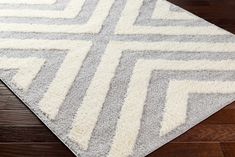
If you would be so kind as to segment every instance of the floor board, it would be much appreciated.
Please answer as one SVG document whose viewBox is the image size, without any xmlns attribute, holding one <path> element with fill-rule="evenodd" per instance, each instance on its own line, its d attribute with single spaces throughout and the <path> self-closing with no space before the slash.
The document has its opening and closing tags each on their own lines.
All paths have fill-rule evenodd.
<svg viewBox="0 0 235 157">
<path fill-rule="evenodd" d="M 3 157 L 11 157 L 15 156 L 16 157 L 74 157 L 74 155 L 69 151 L 64 148 L 65 147 L 63 144 L 56 142 L 43 142 L 45 143 L 40 142 L 36 142 L 32 143 L 33 142 L 30 142 L 26 143 L 0 143 L 0 156 Z"/>
<path fill-rule="evenodd" d="M 227 143 L 221 142 L 223 143 L 220 143 L 221 148 L 224 155 L 224 157 L 235 157 L 235 143 L 233 142 Z"/>
<path fill-rule="evenodd" d="M 39 142 L 59 142 L 58 138 L 53 134 L 49 131 L 49 129 L 44 126 L 27 126 L 23 125 L 21 126 L 0 126 L 0 142 Z"/>
<path fill-rule="evenodd" d="M 32 115 L 32 112 L 27 109 L 28 110 L 0 110 L 0 126 L 9 125 L 42 125 L 41 121 L 34 115 Z M 15 116 L 16 115 L 18 116 Z"/>
<path fill-rule="evenodd" d="M 147 156 L 150 157 L 157 157 L 155 156 L 162 157 L 224 157 L 219 143 L 169 143 L 157 151 Z"/>
</svg>

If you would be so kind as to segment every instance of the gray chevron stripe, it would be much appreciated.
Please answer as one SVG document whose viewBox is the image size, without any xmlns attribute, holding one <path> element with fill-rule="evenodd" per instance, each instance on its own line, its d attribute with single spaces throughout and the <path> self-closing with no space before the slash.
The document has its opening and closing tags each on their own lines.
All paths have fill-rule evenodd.
<svg viewBox="0 0 235 157">
<path fill-rule="evenodd" d="M 55 24 L 60 25 L 79 24 L 86 23 L 89 19 L 92 14 L 94 9 L 96 8 L 97 4 L 100 1 L 96 0 L 86 0 L 84 4 L 81 11 L 77 14 L 76 18 L 68 19 L 63 18 L 59 19 L 54 19 L 43 17 L 38 17 L 32 18 L 24 17 L 20 18 L 14 17 L 0 17 L 0 22 L 5 23 L 26 23 L 45 24 Z M 63 2 L 64 8 L 62 9 L 56 9 L 56 11 L 64 11 L 70 1 L 65 2 L 67 3 Z M 54 6 L 57 8 L 59 8 L 59 6 Z M 50 10 L 51 12 L 51 9 Z"/>
<path fill-rule="evenodd" d="M 28 104 L 34 104 L 38 101 L 39 101 L 48 86 L 55 76 L 55 74 L 64 59 L 65 55 L 63 51 L 59 50 L 56 51 L 61 53 L 57 54 L 59 53 L 55 53 L 54 54 L 55 50 L 46 50 L 48 51 L 42 50 L 11 50 L 3 49 L 5 50 L 0 50 L 0 56 L 6 56 L 10 58 L 20 58 L 35 57 L 39 58 L 46 59 L 46 63 L 45 64 L 38 74 L 38 77 L 35 79 L 27 93 L 27 94 L 20 90 L 16 92 L 19 95 L 24 95 L 25 99 L 32 101 Z M 1 79 L 5 82 L 9 82 L 10 87 L 14 87 L 16 88 L 14 84 L 10 83 L 13 76 L 12 77 L 8 77 L 9 73 L 2 70 L 1 75 Z M 42 88 L 38 89 L 39 85 Z M 15 69 L 13 71 L 15 74 Z M 49 71 L 50 73 L 47 72 Z"/>
<path fill-rule="evenodd" d="M 155 8 L 155 6 L 157 1 L 145 0 L 144 3 L 145 5 L 142 6 L 140 10 L 140 13 L 137 19 L 136 20 L 136 24 L 149 26 L 170 26 L 170 25 L 174 26 L 178 25 L 185 26 L 206 26 L 210 25 L 209 23 L 202 19 L 186 19 L 181 20 L 179 19 L 175 20 L 161 19 L 152 19 L 151 17 L 153 12 Z M 184 12 L 186 11 L 178 7 L 178 12 Z M 170 8 L 174 7 L 173 3 Z"/>
<path fill-rule="evenodd" d="M 47 4 L 14 4 L 8 3 L 4 4 L 0 4 L 0 9 L 27 9 L 44 10 L 63 10 L 66 6 L 69 1 L 70 0 L 56 0 L 56 1 L 53 5 Z"/>
<path fill-rule="evenodd" d="M 235 36 L 217 27 L 166 1 L 162 0 L 58 0 L 50 4 L 36 4 L 35 0 L 22 1 L 21 5 L 11 2 L 4 4 L 0 3 L 0 77 L 14 92 L 77 156 L 88 157 L 111 157 L 144 156 L 170 141 L 234 100 L 235 96 Z M 154 17 L 157 12 L 161 18 Z M 159 8 L 165 8 L 158 13 Z M 19 88 L 23 85 L 28 88 Z M 176 102 L 176 106 L 170 102 Z"/>
<path fill-rule="evenodd" d="M 115 77 L 111 83 L 112 89 L 110 89 L 98 121 L 92 137 L 90 143 L 89 153 L 86 151 L 80 153 L 84 156 L 89 156 L 90 153 L 94 155 L 97 151 L 102 152 L 101 156 L 106 154 L 109 150 L 110 145 L 113 134 L 114 129 L 116 125 L 120 110 L 123 103 L 127 88 L 128 83 L 132 72 L 135 61 L 138 58 L 148 58 L 150 59 L 155 58 L 155 59 L 159 58 L 172 59 L 176 58 L 180 60 L 190 60 L 192 56 L 186 53 L 180 53 L 176 55 L 161 53 L 151 55 L 151 53 L 146 53 L 144 56 L 142 52 L 138 55 L 135 53 L 131 54 L 127 53 L 122 59 L 120 62 L 120 66 L 116 69 Z M 218 80 L 228 80 L 233 81 L 234 71 L 229 73 L 227 72 L 211 72 L 206 71 L 202 72 L 189 72 L 186 73 L 182 72 L 176 72 L 172 74 L 170 72 L 171 78 L 180 78 L 184 79 L 191 78 L 195 78 L 195 76 L 197 80 L 213 80 L 218 78 Z M 149 131 L 153 131 L 159 123 L 155 123 L 152 128 L 143 128 L 142 132 L 148 131 L 143 135 L 139 137 L 141 140 L 141 147 L 137 143 L 136 154 L 132 156 L 139 155 L 140 152 L 145 154 L 149 153 L 149 147 L 142 150 L 142 146 L 149 146 L 145 143 L 151 143 L 151 146 L 156 148 L 158 143 L 156 142 L 159 138 L 153 141 L 146 138 L 146 134 L 147 134 L 153 138 L 152 134 L 158 134 L 157 129 L 149 135 Z M 217 55 L 209 53 L 205 53 L 204 55 L 199 55 L 194 59 L 200 59 L 204 58 L 207 59 L 218 60 Z M 156 85 L 151 83 L 148 87 L 152 87 L 156 90 L 151 89 L 150 91 L 154 91 L 152 98 L 148 98 L 148 100 L 164 98 L 158 96 Z M 163 82 L 162 80 L 167 81 L 168 76 L 167 77 L 168 71 L 159 74 L 163 78 L 158 82 L 161 87 L 161 92 L 165 92 L 165 90 L 162 86 Z M 156 114 L 157 111 L 153 113 L 145 113 L 147 120 L 151 119 L 151 114 L 157 115 Z M 229 54 L 219 59 L 230 59 L 230 54 Z M 234 97 L 234 94 L 228 98 L 223 100 L 231 101 Z M 155 104 L 159 104 L 157 100 L 150 103 L 153 108 Z M 78 93 L 79 97 L 78 96 L 74 102 L 80 102 L 80 93 Z M 96 143 L 99 141 L 103 141 L 101 147 Z M 150 121 L 154 123 L 160 119 L 154 119 Z M 72 108 L 70 113 L 75 113 Z M 217 105 L 219 106 L 224 103 L 218 104 L 217 100 Z M 106 126 L 103 125 L 103 122 L 106 122 Z M 69 106 L 68 102 L 65 106 Z M 177 77 L 172 77 L 177 74 Z M 67 118 L 65 123 L 67 122 Z M 182 76 L 180 75 L 185 74 Z"/>
<path fill-rule="evenodd" d="M 218 110 L 221 109 L 221 105 L 228 104 L 234 99 L 235 93 L 229 94 L 200 94 L 194 93 L 190 94 L 188 101 L 187 119 L 185 124 L 181 125 L 172 132 L 166 135 L 164 141 L 162 137 L 159 137 L 159 133 L 163 114 L 158 114 L 163 112 L 165 101 L 167 88 L 171 79 L 175 79 L 179 80 L 183 79 L 198 80 L 210 81 L 211 80 L 218 80 L 227 81 L 229 80 L 234 81 L 234 72 L 217 72 L 207 71 L 201 72 L 189 71 L 185 72 L 173 71 L 154 71 L 152 76 L 150 89 L 146 100 L 147 100 L 144 110 L 144 114 L 141 121 L 141 128 L 139 134 L 139 138 L 136 143 L 135 148 L 136 155 L 141 154 L 145 154 L 149 153 L 145 146 L 151 145 L 153 149 L 160 147 L 162 143 L 166 143 L 173 138 L 171 134 L 179 134 L 184 131 L 188 130 L 190 125 L 196 125 L 198 121 L 207 118 L 206 114 L 202 113 L 207 113 L 212 114 Z M 154 140 L 150 140 L 153 136 L 156 137 Z M 222 100 L 220 104 L 218 104 L 219 100 Z M 199 115 L 197 116 L 190 116 L 192 115 Z M 228 80 L 228 76 L 230 77 Z"/>
</svg>

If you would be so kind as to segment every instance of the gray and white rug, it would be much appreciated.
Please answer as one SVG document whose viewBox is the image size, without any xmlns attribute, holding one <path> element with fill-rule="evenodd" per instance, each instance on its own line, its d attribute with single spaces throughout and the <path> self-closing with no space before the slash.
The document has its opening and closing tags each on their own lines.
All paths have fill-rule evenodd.
<svg viewBox="0 0 235 157">
<path fill-rule="evenodd" d="M 235 36 L 176 6 L 164 0 L 0 0 L 0 77 L 29 108 L 74 152 L 77 156 L 86 157 L 143 157 L 176 137 L 228 104 L 235 100 Z"/>
</svg>

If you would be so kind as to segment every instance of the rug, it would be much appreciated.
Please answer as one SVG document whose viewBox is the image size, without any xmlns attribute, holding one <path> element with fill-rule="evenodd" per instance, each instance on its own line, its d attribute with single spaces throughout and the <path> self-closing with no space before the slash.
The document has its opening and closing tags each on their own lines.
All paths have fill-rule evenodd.
<svg viewBox="0 0 235 157">
<path fill-rule="evenodd" d="M 0 0 L 0 78 L 51 130 L 76 156 L 87 157 L 143 157 L 180 135 L 192 127 L 235 100 L 235 37 L 230 33 L 164 0 Z"/>
</svg>

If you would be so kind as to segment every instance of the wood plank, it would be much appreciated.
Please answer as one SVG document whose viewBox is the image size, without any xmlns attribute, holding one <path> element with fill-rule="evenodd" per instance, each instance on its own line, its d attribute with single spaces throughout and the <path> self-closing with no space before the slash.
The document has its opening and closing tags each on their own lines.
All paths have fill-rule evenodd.
<svg viewBox="0 0 235 157">
<path fill-rule="evenodd" d="M 221 145 L 221 148 L 223 152 L 224 156 L 225 157 L 235 157 L 235 143 L 223 143 L 223 142 L 219 145 Z"/>
<path fill-rule="evenodd" d="M 0 80 L 0 110 L 28 110 L 28 108 L 13 94 Z"/>
<path fill-rule="evenodd" d="M 221 2 L 222 1 L 212 0 L 199 0 L 201 1 L 195 0 L 197 1 L 191 0 L 167 0 L 170 2 L 181 7 L 206 20 L 233 33 L 235 33 L 234 23 L 233 22 L 235 18 L 235 16 L 230 16 L 233 15 L 234 15 L 234 9 L 235 5 L 234 0 L 229 0 Z M 224 24 L 229 24 L 230 28 L 226 25 Z"/>
<path fill-rule="evenodd" d="M 71 151 L 67 148 L 61 143 L 22 143 L 24 144 L 6 143 L 4 144 L 0 143 L 0 156 L 3 157 L 30 157 L 34 156 L 47 157 L 74 157 L 74 156 Z"/>
<path fill-rule="evenodd" d="M 235 100 L 234 102 L 226 106 L 224 109 L 235 109 Z"/>
<path fill-rule="evenodd" d="M 216 113 L 212 116 L 207 119 L 200 124 L 235 124 L 235 109 L 225 109 L 227 108 L 223 109 L 220 111 Z"/>
<path fill-rule="evenodd" d="M 0 87 L 1 92 L 0 95 L 12 95 L 12 93 L 5 85 L 1 80 Z"/>
<path fill-rule="evenodd" d="M 169 144 L 165 145 L 156 151 L 147 156 L 148 157 L 223 157 L 223 154 L 220 147 L 219 143 L 167 143 Z"/>
<path fill-rule="evenodd" d="M 9 126 L 20 125 L 43 125 L 41 121 L 34 115 L 33 114 L 30 110 L 0 110 L 0 127 L 5 125 Z"/>
<path fill-rule="evenodd" d="M 175 142 L 200 142 L 204 141 L 217 142 L 219 141 L 224 142 L 231 141 L 235 141 L 235 124 L 209 124 L 205 125 L 199 124 L 180 136 L 174 140 L 172 141 Z"/>
<path fill-rule="evenodd" d="M 23 126 L 1 126 L 0 129 L 0 142 L 54 142 L 59 141 L 57 137 L 49 131 L 49 129 L 44 126 L 31 126 L 27 127 Z"/>
<path fill-rule="evenodd" d="M 10 95 L 12 96 L 1 95 L 2 91 L 1 89 L 0 92 L 0 110 L 24 110 L 22 109 L 27 110 L 29 109 L 19 100 L 12 94 Z"/>
</svg>

